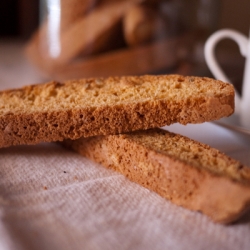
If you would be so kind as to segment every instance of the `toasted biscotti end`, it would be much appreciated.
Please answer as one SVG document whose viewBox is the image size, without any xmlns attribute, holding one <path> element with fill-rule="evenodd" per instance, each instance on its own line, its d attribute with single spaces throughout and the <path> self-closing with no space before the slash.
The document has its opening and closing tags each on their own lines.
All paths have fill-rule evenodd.
<svg viewBox="0 0 250 250">
<path fill-rule="evenodd" d="M 234 110 L 234 89 L 232 85 L 208 78 L 192 77 L 186 77 L 178 75 L 166 75 L 158 76 L 146 75 L 144 76 L 135 76 L 100 78 L 96 78 L 68 81 L 64 83 L 54 82 L 24 87 L 24 88 L 0 92 L 0 147 L 23 144 L 33 144 L 41 142 L 60 141 L 64 139 L 76 139 L 80 137 L 87 137 L 97 135 L 108 135 L 165 126 L 178 122 L 183 124 L 192 123 L 200 123 L 217 119 L 232 114 Z"/>
<path fill-rule="evenodd" d="M 230 223 L 238 219 L 244 212 L 250 208 L 250 168 L 243 166 L 240 162 L 233 159 L 213 148 L 180 135 L 176 134 L 160 129 L 151 129 L 146 131 L 142 131 L 125 134 L 84 138 L 73 141 L 69 140 L 63 142 L 64 145 L 108 168 L 118 171 L 132 181 L 137 183 L 157 193 L 175 204 L 179 205 L 192 210 L 199 211 L 208 216 L 214 221 L 220 223 Z"/>
</svg>

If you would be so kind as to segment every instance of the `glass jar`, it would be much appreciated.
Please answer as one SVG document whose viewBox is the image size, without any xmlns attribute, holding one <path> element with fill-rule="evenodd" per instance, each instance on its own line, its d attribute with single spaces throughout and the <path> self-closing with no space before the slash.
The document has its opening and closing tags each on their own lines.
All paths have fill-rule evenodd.
<svg viewBox="0 0 250 250">
<path fill-rule="evenodd" d="M 40 26 L 27 43 L 26 53 L 31 62 L 35 65 L 49 78 L 60 80 L 87 77 L 100 77 L 130 75 L 174 73 L 189 74 L 194 57 L 194 48 L 206 38 L 216 27 L 220 1 L 216 0 L 41 0 L 41 15 Z"/>
</svg>

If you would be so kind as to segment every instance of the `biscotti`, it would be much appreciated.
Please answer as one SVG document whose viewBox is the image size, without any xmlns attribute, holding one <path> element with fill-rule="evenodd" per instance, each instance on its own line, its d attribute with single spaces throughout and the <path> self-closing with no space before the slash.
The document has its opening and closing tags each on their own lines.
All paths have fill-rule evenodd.
<svg viewBox="0 0 250 250">
<path fill-rule="evenodd" d="M 50 4 L 46 3 L 42 5 L 42 17 L 39 27 L 29 40 L 25 49 L 25 54 L 32 65 L 36 67 L 42 75 L 48 79 L 52 79 L 60 81 L 78 77 L 82 78 L 87 77 L 135 75 L 148 74 L 157 74 L 161 72 L 171 72 L 174 67 L 176 73 L 182 73 L 183 63 L 190 63 L 190 56 L 193 52 L 193 47 L 196 33 L 184 27 L 182 21 L 177 18 L 182 10 L 170 1 L 160 0 L 74 0 L 61 0 L 56 4 L 56 8 L 51 8 Z M 100 63 L 107 59 L 112 61 L 108 65 Z M 126 53 L 126 59 L 121 58 L 120 55 Z M 169 12 L 170 8 L 174 10 L 175 14 Z M 102 70 L 104 74 L 99 73 L 100 65 Z M 167 50 L 162 49 L 163 45 Z M 141 51 L 145 51 L 142 55 Z"/>
<path fill-rule="evenodd" d="M 128 10 L 124 16 L 123 20 L 124 36 L 126 41 L 128 45 L 132 46 L 136 46 L 154 41 L 158 41 L 170 34 L 170 22 L 164 18 L 160 15 L 159 11 L 151 6 L 137 5 L 132 7 Z"/>
<path fill-rule="evenodd" d="M 23 144 L 35 144 L 41 142 L 60 141 L 64 139 L 74 139 L 98 135 L 106 135 L 141 130 L 168 125 L 179 122 L 183 124 L 192 123 L 200 123 L 217 119 L 232 114 L 234 110 L 234 89 L 232 85 L 208 78 L 192 77 L 185 77 L 178 75 L 169 75 L 155 76 L 145 75 L 147 76 L 96 78 L 69 81 L 64 83 L 54 82 L 29 86 L 17 89 L 0 92 L 0 147 Z"/>
<path fill-rule="evenodd" d="M 80 56 L 86 56 L 95 54 L 106 50 L 113 45 L 120 42 L 120 35 L 119 28 L 123 16 L 127 9 L 134 5 L 138 0 L 128 1 L 116 1 L 115 3 L 102 5 L 95 8 L 86 15 L 81 16 L 74 21 L 73 25 L 69 25 L 69 27 L 61 32 L 58 37 L 55 37 L 56 33 L 55 31 L 51 30 L 51 24 L 46 20 L 36 33 L 32 37 L 31 41 L 27 44 L 26 53 L 32 62 L 39 66 L 42 63 L 38 60 L 44 60 L 45 64 L 49 63 L 53 68 L 61 67 L 70 63 L 71 61 Z M 55 49 L 55 41 L 59 42 L 56 44 L 59 49 Z M 51 42 L 54 38 L 54 43 Z"/>
<path fill-rule="evenodd" d="M 58 69 L 52 68 L 48 62 L 45 66 L 42 61 L 39 61 L 40 67 L 46 67 L 46 72 L 50 71 L 51 78 L 60 80 L 76 78 L 83 78 L 95 76 L 96 77 L 108 77 L 113 74 L 117 76 L 130 75 L 143 75 L 144 72 L 156 72 L 160 69 L 165 69 L 170 67 L 178 62 L 178 55 L 185 42 L 188 38 L 184 36 L 171 39 L 164 39 L 158 42 L 137 46 L 130 48 L 121 49 L 107 53 L 103 53 L 93 56 L 87 60 L 80 60 L 71 64 L 69 66 Z M 155 55 L 157 51 L 163 51 L 166 53 L 158 53 L 156 57 Z M 181 64 L 176 71 L 177 72 L 181 72 Z M 183 73 L 186 75 L 190 70 Z"/>
<path fill-rule="evenodd" d="M 234 221 L 240 217 L 250 206 L 250 169 L 215 149 L 180 135 L 176 134 L 160 129 L 150 129 L 152 130 L 142 131 L 125 134 L 84 138 L 73 141 L 65 141 L 64 145 L 73 149 L 83 155 L 90 158 L 108 168 L 112 169 L 121 173 L 131 180 L 157 193 L 176 204 L 192 210 L 199 211 L 210 217 L 213 221 L 223 223 L 229 223 Z"/>
<path fill-rule="evenodd" d="M 76 0 L 61 0 L 60 3 L 60 17 L 61 15 L 60 22 L 60 31 L 62 32 L 66 30 L 85 15 L 92 10 L 96 2 L 96 0 L 86 0 L 82 1 Z"/>
</svg>

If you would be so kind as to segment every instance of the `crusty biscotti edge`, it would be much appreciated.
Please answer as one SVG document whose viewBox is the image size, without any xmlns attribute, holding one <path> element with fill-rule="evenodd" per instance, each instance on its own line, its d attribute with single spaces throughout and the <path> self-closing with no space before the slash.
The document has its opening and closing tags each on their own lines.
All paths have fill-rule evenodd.
<svg viewBox="0 0 250 250">
<path fill-rule="evenodd" d="M 231 115 L 234 111 L 234 90 L 232 85 L 216 81 L 218 84 L 218 88 L 225 87 L 230 90 L 226 95 L 197 98 L 190 100 L 183 100 L 168 102 L 165 99 L 155 100 L 154 99 L 142 102 L 140 101 L 123 105 L 114 105 L 112 106 L 104 105 L 100 107 L 71 109 L 61 111 L 53 110 L 47 112 L 15 114 L 10 111 L 8 114 L 0 117 L 0 148 L 14 145 L 29 144 L 35 144 L 42 142 L 60 141 L 64 139 L 73 139 L 98 135 L 104 135 L 122 133 L 138 130 L 144 130 L 156 127 L 160 127 L 178 122 L 182 124 L 193 123 L 201 123 L 207 121 L 216 120 Z M 121 79 L 125 81 L 140 79 L 154 80 L 163 77 L 169 78 L 174 77 L 182 80 L 184 76 L 167 75 L 169 76 L 151 76 L 111 78 L 107 78 L 106 81 L 117 79 Z M 65 83 L 52 82 L 40 85 L 39 87 L 55 89 L 65 84 L 71 84 L 71 80 Z M 39 85 L 32 85 L 16 90 L 3 91 L 7 94 L 15 94 L 15 91 L 21 91 L 25 94 Z M 186 80 L 195 81 L 196 77 L 185 77 Z M 96 79 L 85 79 L 86 84 Z"/>
<path fill-rule="evenodd" d="M 243 183 L 228 176 L 215 173 L 203 168 L 199 168 L 172 157 L 168 157 L 160 152 L 155 151 L 135 142 L 131 134 L 123 134 L 121 135 L 114 135 L 85 138 L 81 138 L 75 141 L 67 140 L 62 143 L 65 146 L 74 150 L 82 155 L 91 159 L 110 169 L 117 171 L 124 175 L 129 179 L 155 192 L 174 203 L 194 211 L 199 211 L 211 218 L 215 222 L 226 224 L 233 222 L 249 209 L 250 205 L 250 183 Z M 186 137 L 198 146 L 206 145 L 205 147 L 215 151 L 221 158 L 226 157 L 228 161 L 236 162 L 235 160 L 212 148 L 207 145 L 196 142 Z M 239 169 L 250 172 L 248 168 L 239 163 Z"/>
</svg>

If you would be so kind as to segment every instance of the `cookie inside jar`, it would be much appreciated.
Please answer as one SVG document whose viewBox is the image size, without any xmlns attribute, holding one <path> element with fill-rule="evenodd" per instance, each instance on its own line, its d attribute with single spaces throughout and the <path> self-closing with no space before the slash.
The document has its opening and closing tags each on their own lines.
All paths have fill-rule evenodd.
<svg viewBox="0 0 250 250">
<path fill-rule="evenodd" d="M 42 0 L 41 9 L 41 19 L 39 27 L 28 41 L 25 52 L 30 62 L 36 66 L 46 78 L 60 80 L 87 77 L 103 77 L 112 76 L 172 73 L 188 74 L 192 63 L 193 53 L 197 40 L 197 28 L 195 22 L 199 0 L 193 0 L 191 5 L 182 0 L 62 0 Z"/>
</svg>

